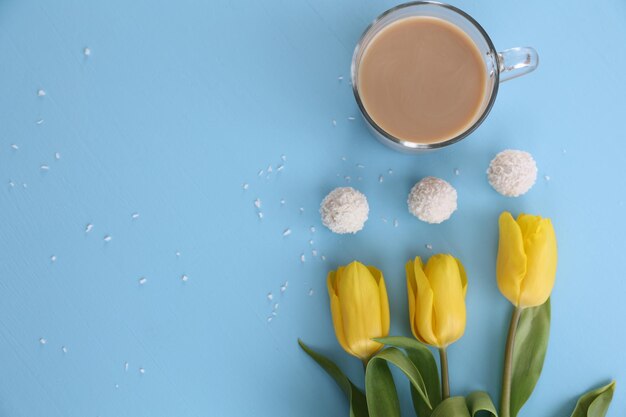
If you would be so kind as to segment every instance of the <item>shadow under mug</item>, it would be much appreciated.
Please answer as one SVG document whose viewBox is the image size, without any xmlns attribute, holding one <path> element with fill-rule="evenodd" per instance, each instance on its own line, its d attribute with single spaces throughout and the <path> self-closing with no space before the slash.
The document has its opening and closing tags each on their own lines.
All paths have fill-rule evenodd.
<svg viewBox="0 0 626 417">
<path fill-rule="evenodd" d="M 434 1 L 416 1 L 399 5 L 386 11 L 378 17 L 365 30 L 354 51 L 351 68 L 352 88 L 359 108 L 368 126 L 376 138 L 384 144 L 394 149 L 407 153 L 420 153 L 445 147 L 460 141 L 473 132 L 485 119 L 489 113 L 497 96 L 499 83 L 524 75 L 534 70 L 538 65 L 538 53 L 531 47 L 517 47 L 498 52 L 486 32 L 471 16 L 454 6 Z M 383 29 L 395 22 L 408 17 L 435 17 L 446 21 L 456 26 L 468 35 L 481 53 L 485 66 L 485 70 L 487 75 L 486 92 L 477 120 L 463 132 L 452 138 L 433 143 L 419 143 L 401 139 L 390 134 L 380 127 L 369 115 L 360 97 L 359 90 L 359 68 L 363 55 L 372 39 Z"/>
</svg>

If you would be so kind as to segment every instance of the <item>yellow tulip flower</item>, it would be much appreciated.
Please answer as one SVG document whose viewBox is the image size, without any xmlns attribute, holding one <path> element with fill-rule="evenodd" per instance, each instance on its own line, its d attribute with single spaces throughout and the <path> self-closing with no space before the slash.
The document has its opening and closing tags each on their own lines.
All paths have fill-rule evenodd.
<svg viewBox="0 0 626 417">
<path fill-rule="evenodd" d="M 344 350 L 348 353 L 365 361 L 382 348 L 383 345 L 372 340 L 373 338 L 386 337 L 389 332 L 390 321 L 388 299 L 383 274 L 377 269 L 371 266 L 367 266 L 355 261 L 346 266 L 340 267 L 335 271 L 329 272 L 327 282 L 333 323 L 337 339 Z"/>
<path fill-rule="evenodd" d="M 500 236 L 497 263 L 497 281 L 499 289 L 506 298 L 518 308 L 534 307 L 545 303 L 549 297 L 554 285 L 557 265 L 557 245 L 555 233 L 550 219 L 532 215 L 522 214 L 515 220 L 509 212 L 503 212 L 499 219 Z"/>
<path fill-rule="evenodd" d="M 431 257 L 424 268 L 421 258 L 417 257 L 406 264 L 408 294 L 410 321 L 412 331 L 416 338 L 424 343 L 443 349 L 463 336 L 466 324 L 466 315 L 465 298 L 467 287 L 467 279 L 464 267 L 459 260 L 450 255 L 444 254 L 438 254 Z"/>
</svg>

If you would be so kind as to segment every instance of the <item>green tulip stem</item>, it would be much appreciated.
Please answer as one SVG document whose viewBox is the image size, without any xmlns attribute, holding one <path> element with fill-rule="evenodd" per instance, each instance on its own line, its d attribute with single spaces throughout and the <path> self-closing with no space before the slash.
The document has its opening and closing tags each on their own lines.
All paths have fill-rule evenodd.
<svg viewBox="0 0 626 417">
<path fill-rule="evenodd" d="M 442 399 L 444 400 L 450 397 L 449 378 L 448 366 L 448 362 L 446 348 L 442 347 L 443 348 L 439 348 L 440 360 L 441 373 L 441 377 Z"/>
<path fill-rule="evenodd" d="M 512 382 L 512 363 L 515 339 L 517 328 L 521 317 L 522 309 L 516 306 L 511 316 L 511 320 L 506 343 L 504 364 L 503 373 L 500 412 L 500 417 L 510 417 L 511 384 Z"/>
</svg>

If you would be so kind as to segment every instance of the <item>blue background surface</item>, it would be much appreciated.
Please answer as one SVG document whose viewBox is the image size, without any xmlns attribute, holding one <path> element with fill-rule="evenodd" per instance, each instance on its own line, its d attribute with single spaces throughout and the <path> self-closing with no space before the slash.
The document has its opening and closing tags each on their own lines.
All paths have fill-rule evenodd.
<svg viewBox="0 0 626 417">
<path fill-rule="evenodd" d="M 626 155 L 623 129 L 625 112 L 626 4 L 621 0 L 588 3 L 565 1 L 486 2 L 454 1 L 486 27 L 498 49 L 529 44 L 538 50 L 542 61 L 536 73 L 503 85 L 491 116 L 470 139 L 445 150 L 421 156 L 405 156 L 383 147 L 370 137 L 358 116 L 348 81 L 352 49 L 367 23 L 395 2 L 354 0 L 177 1 L 3 1 L 0 5 L 0 182 L 0 414 L 4 416 L 347 416 L 346 402 L 333 382 L 296 346 L 298 336 L 334 359 L 358 382 L 362 378 L 360 364 L 340 350 L 332 330 L 325 287 L 326 271 L 356 258 L 384 270 L 391 300 L 392 333 L 409 335 L 403 263 L 412 256 L 449 251 L 463 260 L 469 275 L 467 334 L 450 349 L 452 392 L 460 395 L 481 388 L 498 398 L 503 342 L 510 306 L 498 292 L 494 275 L 498 214 L 503 210 L 524 211 L 553 217 L 559 240 L 559 269 L 553 297 L 553 327 L 544 373 L 522 416 L 568 416 L 578 395 L 595 385 L 618 379 L 611 417 L 626 413 L 626 366 L 623 355 L 626 282 L 624 278 Z M 320 224 L 317 206 L 327 191 L 348 181 L 369 197 L 371 212 L 365 230 L 354 236 L 334 236 Z M 538 182 L 528 194 L 515 200 L 502 197 L 489 187 L 484 172 L 495 153 L 507 148 L 525 149 L 535 155 L 540 171 Z M 408 213 L 405 201 L 410 187 L 426 174 L 442 177 L 458 188 L 459 208 L 450 221 L 440 225 L 424 225 Z M 400 384 L 405 416 L 411 410 L 405 383 Z M 267 321 L 274 308 L 266 296 L 270 291 L 280 306 L 272 322 Z M 261 200 L 264 218 L 259 221 L 253 201 Z"/>
</svg>

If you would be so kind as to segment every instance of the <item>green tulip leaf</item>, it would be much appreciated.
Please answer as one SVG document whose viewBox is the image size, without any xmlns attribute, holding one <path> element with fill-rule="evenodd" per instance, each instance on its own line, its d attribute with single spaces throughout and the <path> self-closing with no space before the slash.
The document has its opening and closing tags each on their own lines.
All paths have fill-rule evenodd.
<svg viewBox="0 0 626 417">
<path fill-rule="evenodd" d="M 490 397 L 486 392 L 481 391 L 477 391 L 468 395 L 466 399 L 467 406 L 469 410 L 471 416 L 474 417 L 480 412 L 487 413 L 492 417 L 497 417 L 497 411 Z"/>
<path fill-rule="evenodd" d="M 380 338 L 375 340 L 386 345 L 404 349 L 409 359 L 417 369 L 421 375 L 425 384 L 428 401 L 427 403 L 411 383 L 411 394 L 415 411 L 419 417 L 428 417 L 432 414 L 432 409 L 441 403 L 441 389 L 438 368 L 434 357 L 431 350 L 424 344 L 412 338 L 404 337 L 388 337 L 386 338 Z"/>
<path fill-rule="evenodd" d="M 301 348 L 331 376 L 347 397 L 350 405 L 350 417 L 369 417 L 366 399 L 362 391 L 351 382 L 339 368 L 338 366 L 329 359 L 322 355 L 314 351 L 298 338 L 298 342 Z"/>
<path fill-rule="evenodd" d="M 551 310 L 550 305 L 550 298 L 543 305 L 524 309 L 519 322 L 515 339 L 512 363 L 512 371 L 510 417 L 515 417 L 531 395 L 535 387 L 541 373 L 547 349 L 549 339 Z"/>
<path fill-rule="evenodd" d="M 465 398 L 461 397 L 451 397 L 444 400 L 432 411 L 431 417 L 471 417 L 470 413 L 467 406 Z"/>
<path fill-rule="evenodd" d="M 572 414 L 571 417 L 605 417 L 613 396 L 615 388 L 615 381 L 610 383 L 610 384 L 588 392 L 580 397 Z"/>
<path fill-rule="evenodd" d="M 386 360 L 381 358 L 379 355 L 371 358 L 366 368 L 365 382 L 367 406 L 371 417 L 400 417 L 400 406 L 393 378 Z"/>
</svg>

